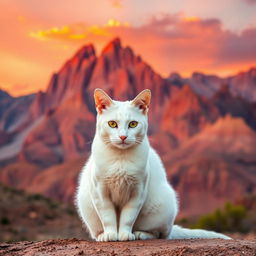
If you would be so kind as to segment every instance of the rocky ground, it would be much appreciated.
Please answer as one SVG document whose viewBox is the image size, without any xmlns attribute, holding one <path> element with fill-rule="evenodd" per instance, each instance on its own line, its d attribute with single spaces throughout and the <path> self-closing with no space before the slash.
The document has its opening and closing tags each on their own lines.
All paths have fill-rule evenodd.
<svg viewBox="0 0 256 256">
<path fill-rule="evenodd" d="M 47 240 L 39 242 L 26 242 L 26 241 L 10 244 L 4 243 L 0 244 L 0 256 L 8 255 L 9 256 L 15 255 L 30 256 L 38 256 L 45 255 L 50 256 L 57 255 L 55 256 L 67 255 L 71 256 L 86 255 L 107 255 L 111 256 L 120 255 L 143 255 L 145 256 L 150 255 L 155 256 L 162 255 L 195 255 L 199 256 L 204 255 L 216 255 L 221 256 L 232 255 L 241 256 L 239 255 L 256 256 L 256 239 L 248 240 L 222 240 L 218 239 L 204 240 L 200 239 L 192 240 L 155 240 L 141 241 L 119 242 L 102 243 L 82 240 L 74 239 L 64 239 L 62 240 Z"/>
<path fill-rule="evenodd" d="M 79 219 L 74 206 L 57 202 L 38 194 L 28 194 L 23 191 L 4 186 L 0 184 L 0 242 L 35 241 L 51 239 L 55 239 L 74 238 L 72 237 L 87 239 L 88 236 L 85 230 L 82 226 L 81 220 Z"/>
</svg>

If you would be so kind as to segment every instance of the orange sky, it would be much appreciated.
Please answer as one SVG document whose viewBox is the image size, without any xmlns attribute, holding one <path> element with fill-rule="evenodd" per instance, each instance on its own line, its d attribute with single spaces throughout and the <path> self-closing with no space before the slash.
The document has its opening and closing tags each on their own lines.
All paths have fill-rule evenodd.
<svg viewBox="0 0 256 256">
<path fill-rule="evenodd" d="M 58 70 L 67 59 L 71 57 L 78 48 L 87 43 L 93 43 L 99 55 L 103 46 L 116 36 L 120 36 L 124 45 L 129 45 L 158 72 L 165 76 L 175 71 L 179 72 L 183 75 L 189 75 L 194 71 L 198 71 L 223 75 L 232 74 L 256 65 L 256 0 L 217 0 L 213 1 L 199 0 L 175 0 L 171 2 L 167 0 L 148 0 L 145 6 L 145 1 L 129 0 L 57 0 L 53 1 L 47 0 L 42 1 L 24 0 L 1 0 L 0 5 L 1 38 L 0 43 L 0 88 L 8 90 L 12 95 L 19 95 L 34 92 L 40 89 L 45 89 L 52 73 Z"/>
</svg>

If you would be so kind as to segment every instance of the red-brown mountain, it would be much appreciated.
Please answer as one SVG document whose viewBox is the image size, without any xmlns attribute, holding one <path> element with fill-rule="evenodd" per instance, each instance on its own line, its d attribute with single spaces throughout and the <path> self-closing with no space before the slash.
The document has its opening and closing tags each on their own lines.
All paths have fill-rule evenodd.
<svg viewBox="0 0 256 256">
<path fill-rule="evenodd" d="M 230 85 L 230 89 L 233 95 L 242 97 L 252 102 L 256 102 L 256 69 L 255 67 L 250 69 L 250 70 L 245 72 L 241 72 L 236 75 L 232 76 L 228 78 L 226 83 Z"/>
<path fill-rule="evenodd" d="M 150 88 L 155 96 L 152 105 L 152 111 L 156 117 L 160 112 L 160 107 L 171 94 L 172 84 L 162 78 L 157 74 L 139 57 L 134 55 L 133 51 L 128 47 L 122 47 L 121 43 L 119 39 L 115 39 L 106 46 L 99 57 L 96 57 L 94 49 L 92 45 L 87 46 L 82 48 L 69 60 L 64 65 L 59 72 L 53 75 L 47 90 L 45 93 L 39 92 L 30 109 L 31 115 L 33 119 L 40 120 L 35 127 L 26 138 L 21 152 L 19 157 L 33 163 L 46 167 L 80 156 L 89 151 L 95 124 L 95 112 L 94 103 L 92 99 L 93 92 L 95 88 L 99 87 L 103 88 L 116 99 L 125 99 L 134 97 L 138 92 L 145 88 Z M 152 125 L 151 130 L 157 129 L 157 125 Z"/>
<path fill-rule="evenodd" d="M 27 120 L 26 119 L 26 113 L 34 99 L 35 94 L 27 95 L 28 96 L 13 97 L 9 94 L 6 92 L 2 90 L 0 90 L 0 133 L 2 133 L 10 136 L 21 129 L 24 125 L 26 125 Z M 10 141 L 4 139 L 6 139 L 6 137 L 2 135 L 1 137 L 0 135 L 0 146 L 4 145 L 6 143 Z"/>
<path fill-rule="evenodd" d="M 185 84 L 189 84 L 192 89 L 198 94 L 210 98 L 217 92 L 221 89 L 224 84 L 229 88 L 231 93 L 233 96 L 242 98 L 250 102 L 256 102 L 256 68 L 254 67 L 245 72 L 241 72 L 235 75 L 225 78 L 221 78 L 215 75 L 208 75 L 198 72 L 194 72 L 190 78 L 183 78 L 176 73 L 172 73 L 169 77 L 168 80 L 173 83 L 177 85 L 182 86 Z"/>
<path fill-rule="evenodd" d="M 209 100 L 203 96 L 196 95 L 193 91 L 190 86 L 186 85 L 177 93 L 171 98 L 165 108 L 161 126 L 162 130 L 167 133 L 173 136 L 180 142 L 181 142 L 192 136 L 202 130 L 207 124 L 212 123 L 217 119 L 220 114 L 217 107 Z"/>
<path fill-rule="evenodd" d="M 197 214 L 222 205 L 225 200 L 234 200 L 238 193 L 252 193 L 256 190 L 254 181 L 256 164 L 254 159 L 256 119 L 256 104 L 239 92 L 235 97 L 231 86 L 216 76 L 206 76 L 198 73 L 193 75 L 190 81 L 174 74 L 166 80 L 153 71 L 151 67 L 147 64 L 128 47 L 123 47 L 119 39 L 114 39 L 105 47 L 98 57 L 92 45 L 84 46 L 53 75 L 46 91 L 23 99 L 26 103 L 8 103 L 13 101 L 12 97 L 5 93 L 0 94 L 0 106 L 5 106 L 0 111 L 0 162 L 4 166 L 0 171 L 0 182 L 65 201 L 72 201 L 78 173 L 89 152 L 95 128 L 95 109 L 92 95 L 95 88 L 100 87 L 107 91 L 113 98 L 122 100 L 131 99 L 142 90 L 146 88 L 151 89 L 153 96 L 150 112 L 150 128 L 149 133 L 151 142 L 161 154 L 167 168 L 168 176 L 179 192 L 182 204 L 181 209 L 184 215 L 190 213 Z M 244 75 L 251 82 L 249 86 L 254 91 L 253 75 Z M 232 194 L 229 190 L 229 183 L 238 187 Z M 12 122 L 10 113 L 18 113 Z M 7 124 L 5 115 L 10 119 L 9 126 L 1 124 Z M 206 199 L 207 207 L 199 207 Z M 5 127 L 15 127 L 11 131 Z M 240 128 L 234 131 L 232 127 Z M 234 77 L 229 81 L 236 81 Z M 22 109 L 21 115 L 18 110 Z"/>
<path fill-rule="evenodd" d="M 165 155 L 165 162 L 168 172 L 169 179 L 176 189 L 181 199 L 181 209 L 184 215 L 188 210 L 193 215 L 195 215 L 212 210 L 218 207 L 228 200 L 236 200 L 239 196 L 256 192 L 255 154 L 256 146 L 256 132 L 247 126 L 242 118 L 234 118 L 228 115 L 205 127 L 202 132 L 192 137 L 174 152 Z"/>
</svg>

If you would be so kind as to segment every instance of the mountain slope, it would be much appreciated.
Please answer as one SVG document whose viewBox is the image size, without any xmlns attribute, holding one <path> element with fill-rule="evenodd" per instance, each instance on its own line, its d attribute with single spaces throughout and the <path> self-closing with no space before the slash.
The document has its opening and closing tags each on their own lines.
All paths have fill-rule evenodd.
<svg viewBox="0 0 256 256">
<path fill-rule="evenodd" d="M 191 215 L 196 215 L 214 210 L 228 200 L 234 201 L 240 196 L 256 192 L 256 175 L 255 171 L 256 165 L 255 157 L 256 147 L 256 132 L 247 126 L 243 120 L 239 118 L 235 118 L 227 116 L 218 120 L 215 124 L 209 125 L 200 133 L 196 135 L 187 141 L 175 152 L 165 156 L 165 162 L 168 172 L 168 178 L 175 187 L 181 199 L 181 210 L 183 214 L 189 211 Z"/>
<path fill-rule="evenodd" d="M 171 135 L 181 142 L 192 136 L 202 130 L 207 124 L 215 121 L 220 114 L 217 108 L 206 98 L 202 96 L 196 95 L 188 85 L 185 85 L 175 96 L 171 98 L 165 108 L 161 126 L 162 130 Z"/>
<path fill-rule="evenodd" d="M 81 221 L 77 215 L 74 207 L 69 205 L 57 202 L 38 194 L 28 194 L 23 191 L 4 186 L 0 183 L 0 225 L 1 229 L 0 236 L 0 242 L 11 242 L 25 240 L 36 241 L 46 239 L 70 238 L 74 237 L 88 239 L 88 235 L 82 227 Z M 0 255 L 1 251 L 2 247 L 0 247 Z"/>
<path fill-rule="evenodd" d="M 13 97 L 6 92 L 2 90 L 0 90 L 0 146 L 9 143 L 17 131 L 18 133 L 22 127 L 25 126 L 28 121 L 28 119 L 27 112 L 30 106 L 34 99 L 35 94 L 27 95 L 28 96 Z"/>
</svg>

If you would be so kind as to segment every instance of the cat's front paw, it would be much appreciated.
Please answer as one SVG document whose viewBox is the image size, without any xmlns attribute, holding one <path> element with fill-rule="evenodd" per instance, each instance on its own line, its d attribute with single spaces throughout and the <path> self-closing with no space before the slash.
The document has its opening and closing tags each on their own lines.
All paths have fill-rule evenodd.
<svg viewBox="0 0 256 256">
<path fill-rule="evenodd" d="M 117 240 L 118 236 L 116 232 L 108 231 L 109 232 L 104 232 L 99 235 L 96 240 L 100 242 L 116 241 L 118 240 L 118 238 Z"/>
<path fill-rule="evenodd" d="M 126 231 L 121 231 L 123 232 L 119 232 L 118 236 L 118 240 L 121 241 L 135 240 L 135 235 L 133 233 Z"/>
</svg>

